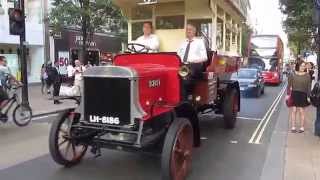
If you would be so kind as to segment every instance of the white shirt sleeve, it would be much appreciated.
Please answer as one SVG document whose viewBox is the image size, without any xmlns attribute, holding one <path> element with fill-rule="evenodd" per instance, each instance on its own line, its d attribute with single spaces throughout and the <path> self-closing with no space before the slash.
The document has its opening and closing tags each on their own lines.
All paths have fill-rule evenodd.
<svg viewBox="0 0 320 180">
<path fill-rule="evenodd" d="M 144 45 L 151 49 L 152 51 L 157 52 L 159 51 L 160 44 L 159 39 L 156 35 L 153 34 L 148 37 L 147 38 L 143 36 L 141 36 L 135 41 L 133 42 Z"/>
<path fill-rule="evenodd" d="M 150 41 L 149 48 L 154 51 L 159 51 L 159 47 L 160 45 L 159 38 L 155 35 L 153 35 L 149 38 L 151 38 Z"/>
<path fill-rule="evenodd" d="M 207 60 L 208 59 L 207 50 L 205 45 L 205 41 L 204 43 L 203 39 L 199 39 L 198 42 L 199 40 L 198 51 L 196 51 L 200 54 L 198 55 L 199 57 L 198 61 L 203 62 Z"/>
</svg>

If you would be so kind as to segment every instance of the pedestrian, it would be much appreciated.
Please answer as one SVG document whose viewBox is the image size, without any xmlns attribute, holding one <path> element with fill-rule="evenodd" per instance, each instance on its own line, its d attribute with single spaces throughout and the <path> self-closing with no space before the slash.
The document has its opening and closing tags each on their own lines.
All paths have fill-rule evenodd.
<svg viewBox="0 0 320 180">
<path fill-rule="evenodd" d="M 46 67 L 45 71 L 47 72 L 47 76 L 48 76 L 46 80 L 46 84 L 47 94 L 49 95 L 51 94 L 51 90 L 50 90 L 52 86 L 54 81 L 53 76 L 55 75 L 52 75 L 52 69 L 51 71 L 52 67 L 52 62 L 48 62 L 46 66 Z"/>
<path fill-rule="evenodd" d="M 74 72 L 75 70 L 73 66 L 71 61 L 70 60 L 68 67 L 67 65 L 67 70 L 68 82 L 69 86 L 73 86 L 74 80 Z"/>
<path fill-rule="evenodd" d="M 82 64 L 79 60 L 75 60 L 75 66 L 74 75 L 75 79 L 74 82 L 74 86 L 76 86 L 81 87 L 82 85 L 83 76 L 83 72 L 84 72 L 86 68 Z"/>
<path fill-rule="evenodd" d="M 61 77 L 59 71 L 59 63 L 57 60 L 54 65 L 54 67 L 48 67 L 48 79 L 50 79 L 50 83 L 54 84 L 53 85 L 53 94 L 54 104 L 61 104 L 61 102 L 55 98 L 60 95 L 59 94 L 59 93 L 61 85 Z"/>
<path fill-rule="evenodd" d="M 288 88 L 291 92 L 291 97 L 286 97 L 292 99 L 291 123 L 291 132 L 295 133 L 297 132 L 302 134 L 305 130 L 304 126 L 306 117 L 305 112 L 305 108 L 310 105 L 310 101 L 309 96 L 310 98 L 311 84 L 311 79 L 309 74 L 307 73 L 306 64 L 306 63 L 301 61 L 296 64 L 295 71 L 295 73 L 290 76 L 288 80 Z M 297 113 L 301 114 L 300 115 L 300 128 L 298 131 L 296 128 Z"/>
<path fill-rule="evenodd" d="M 41 83 L 41 93 L 44 94 L 44 90 L 47 86 L 46 80 L 47 82 L 48 77 L 45 64 L 42 64 L 41 69 L 41 73 L 40 77 Z"/>
<path fill-rule="evenodd" d="M 312 62 L 308 62 L 307 65 L 307 71 L 309 74 L 311 78 L 311 80 L 314 80 L 315 79 L 314 74 L 314 64 Z"/>
</svg>

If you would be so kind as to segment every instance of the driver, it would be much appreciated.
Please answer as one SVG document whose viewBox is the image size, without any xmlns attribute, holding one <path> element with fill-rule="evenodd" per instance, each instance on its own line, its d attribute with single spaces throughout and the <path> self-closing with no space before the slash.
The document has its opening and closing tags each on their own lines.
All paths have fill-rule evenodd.
<svg viewBox="0 0 320 180">
<path fill-rule="evenodd" d="M 191 94 L 192 94 L 193 89 L 194 85 L 194 79 L 198 79 L 201 78 L 203 72 L 205 67 L 205 63 L 207 60 L 207 50 L 205 44 L 205 43 L 202 38 L 197 38 L 196 35 L 197 30 L 195 26 L 191 24 L 188 24 L 186 28 L 186 40 L 183 41 L 180 47 L 177 52 L 181 59 L 183 64 L 189 64 L 190 69 L 191 71 L 191 75 L 190 79 L 186 80 L 183 81 L 183 85 L 184 87 L 182 88 L 183 92 L 182 93 L 184 100 L 186 100 L 187 96 Z"/>
<path fill-rule="evenodd" d="M 144 22 L 143 27 L 143 35 L 136 39 L 135 43 L 144 45 L 149 51 L 150 52 L 157 52 L 159 51 L 159 47 L 160 43 L 158 38 L 155 34 L 151 33 L 153 32 L 153 27 L 151 22 Z"/>
</svg>

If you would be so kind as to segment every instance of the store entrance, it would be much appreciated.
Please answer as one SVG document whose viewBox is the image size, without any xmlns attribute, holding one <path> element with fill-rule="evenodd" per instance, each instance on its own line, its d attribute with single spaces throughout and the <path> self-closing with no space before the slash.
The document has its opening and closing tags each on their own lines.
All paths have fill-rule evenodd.
<svg viewBox="0 0 320 180">
<path fill-rule="evenodd" d="M 99 50 L 88 50 L 86 55 L 86 59 L 84 60 L 83 64 L 87 65 L 88 64 L 95 65 L 99 65 L 100 54 Z M 75 65 L 74 62 L 75 60 L 80 59 L 80 49 L 71 49 L 71 55 L 70 59 L 73 65 Z"/>
</svg>

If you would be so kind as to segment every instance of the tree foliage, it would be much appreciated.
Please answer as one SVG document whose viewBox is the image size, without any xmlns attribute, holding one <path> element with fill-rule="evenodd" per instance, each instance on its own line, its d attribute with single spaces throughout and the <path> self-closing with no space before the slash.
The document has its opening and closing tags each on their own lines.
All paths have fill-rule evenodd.
<svg viewBox="0 0 320 180">
<path fill-rule="evenodd" d="M 121 28 L 125 21 L 119 9 L 113 5 L 111 0 L 53 0 L 52 6 L 54 7 L 50 10 L 49 18 L 50 24 L 54 31 L 59 31 L 63 28 L 73 28 L 80 29 L 83 37 L 83 41 L 82 54 L 85 54 L 87 46 L 87 40 L 96 32 L 118 32 Z M 82 56 L 83 60 L 86 57 Z"/>
<path fill-rule="evenodd" d="M 297 54 L 301 54 L 303 49 L 304 50 L 314 49 L 314 35 L 316 31 L 316 28 L 313 22 L 314 10 L 314 5 L 313 0 L 280 0 L 280 9 L 286 16 L 285 20 L 283 21 L 283 25 L 288 36 L 289 40 L 289 45 L 293 51 Z"/>
</svg>

